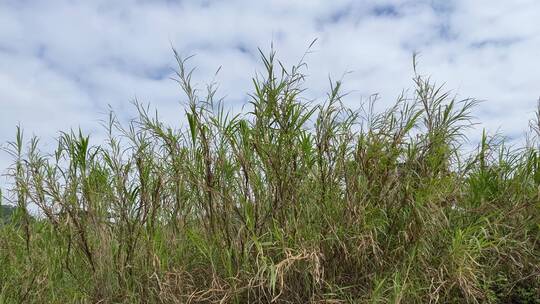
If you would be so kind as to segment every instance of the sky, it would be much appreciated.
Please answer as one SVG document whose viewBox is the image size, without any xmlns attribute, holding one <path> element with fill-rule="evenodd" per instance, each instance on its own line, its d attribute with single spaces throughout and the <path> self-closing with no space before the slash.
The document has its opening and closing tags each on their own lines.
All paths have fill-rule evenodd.
<svg viewBox="0 0 540 304">
<path fill-rule="evenodd" d="M 27 137 L 34 135 L 40 137 L 43 149 L 53 149 L 58 131 L 80 127 L 98 142 L 104 133 L 100 124 L 111 107 L 124 122 L 135 116 L 132 102 L 135 98 L 156 108 L 164 120 L 174 126 L 185 123 L 181 104 L 185 98 L 177 84 L 170 79 L 176 69 L 172 47 L 184 56 L 195 55 L 188 63 L 196 68 L 195 82 L 200 89 L 212 79 L 217 69 L 222 67 L 215 80 L 219 83 L 218 95 L 225 97 L 225 107 L 238 112 L 246 102 L 252 86 L 251 78 L 263 68 L 256 48 L 267 52 L 273 42 L 279 59 L 288 65 L 297 63 L 313 40 L 317 40 L 306 59 L 307 75 L 305 97 L 321 102 L 328 90 L 328 77 L 343 79 L 345 91 L 350 92 L 344 102 L 355 109 L 370 95 L 379 93 L 381 107 L 391 105 L 402 90 L 412 87 L 412 53 L 419 52 L 419 71 L 462 98 L 471 97 L 484 101 L 473 111 L 478 123 L 473 132 L 499 132 L 517 141 L 523 138 L 540 94 L 540 28 L 538 21 L 540 2 L 536 0 L 447 0 L 441 1 L 401 0 L 359 1 L 345 0 L 207 1 L 139 0 L 46 0 L 0 0 L 0 146 L 14 139 L 16 124 L 22 126 Z M 0 172 L 5 172 L 11 161 L 8 153 L 0 152 Z"/>
</svg>

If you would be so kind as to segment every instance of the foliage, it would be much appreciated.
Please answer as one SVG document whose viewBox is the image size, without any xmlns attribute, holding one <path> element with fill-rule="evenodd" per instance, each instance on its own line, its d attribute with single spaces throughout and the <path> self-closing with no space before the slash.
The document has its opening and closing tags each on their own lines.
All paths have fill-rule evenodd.
<svg viewBox="0 0 540 304">
<path fill-rule="evenodd" d="M 373 98 L 357 111 L 344 106 L 341 82 L 331 81 L 326 101 L 319 105 L 303 100 L 304 62 L 286 70 L 271 51 L 269 55 L 260 54 L 266 70 L 255 77 L 248 112 L 236 115 L 226 112 L 213 82 L 201 91 L 194 87 L 186 59 L 174 52 L 179 66 L 175 79 L 187 96 L 185 114 L 188 124 L 184 130 L 166 126 L 145 105 L 135 102 L 139 117 L 123 126 L 112 112 L 104 126 L 109 136 L 106 145 L 91 145 L 90 138 L 81 131 L 61 132 L 56 150 L 51 156 L 40 151 L 37 137 L 26 142 L 20 128 L 8 151 L 15 160 L 9 172 L 14 187 L 9 196 L 19 208 L 17 225 L 0 226 L 0 302 L 11 303 L 335 303 L 537 303 L 540 296 L 540 151 L 538 145 L 538 124 L 534 122 L 528 146 L 518 149 L 509 148 L 500 137 L 484 134 L 475 153 L 463 154 L 464 132 L 472 123 L 471 110 L 477 102 L 472 99 L 460 100 L 415 71 L 411 95 L 403 94 L 392 107 L 382 112 L 373 112 Z M 29 206 L 39 209 L 42 217 L 30 221 Z"/>
<path fill-rule="evenodd" d="M 0 223 L 5 223 L 9 222 L 14 212 L 14 208 L 10 206 L 6 206 L 0 205 Z"/>
</svg>

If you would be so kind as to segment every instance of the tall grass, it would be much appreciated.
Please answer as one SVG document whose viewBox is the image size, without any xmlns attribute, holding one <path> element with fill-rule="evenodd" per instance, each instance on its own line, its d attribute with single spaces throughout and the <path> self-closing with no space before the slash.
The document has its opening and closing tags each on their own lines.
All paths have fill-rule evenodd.
<svg viewBox="0 0 540 304">
<path fill-rule="evenodd" d="M 188 125 L 184 130 L 165 126 L 149 107 L 135 101 L 138 117 L 125 126 L 111 113 L 104 125 L 109 140 L 103 145 L 92 145 L 89 137 L 79 130 L 60 133 L 56 151 L 50 155 L 40 151 L 38 138 L 24 139 L 21 128 L 7 150 L 15 160 L 8 173 L 14 187 L 6 196 L 17 208 L 10 224 L 0 226 L 0 303 L 413 303 L 540 303 L 540 119 L 533 119 L 528 144 L 521 149 L 509 148 L 501 138 L 484 134 L 475 153 L 465 155 L 461 146 L 466 140 L 463 132 L 472 125 L 471 109 L 478 103 L 472 99 L 461 100 L 415 71 L 410 96 L 402 94 L 393 106 L 378 114 L 370 101 L 357 110 L 344 107 L 341 83 L 331 81 L 325 102 L 314 104 L 302 98 L 304 88 L 303 61 L 287 70 L 271 53 L 260 56 L 266 70 L 254 78 L 247 112 L 235 115 L 224 110 L 224 100 L 216 98 L 216 87 L 212 82 L 203 90 L 195 89 L 187 60 L 174 53 L 179 66 L 175 78 L 187 98 L 185 115 Z M 37 206 L 42 216 L 32 217 L 28 206 Z"/>
</svg>

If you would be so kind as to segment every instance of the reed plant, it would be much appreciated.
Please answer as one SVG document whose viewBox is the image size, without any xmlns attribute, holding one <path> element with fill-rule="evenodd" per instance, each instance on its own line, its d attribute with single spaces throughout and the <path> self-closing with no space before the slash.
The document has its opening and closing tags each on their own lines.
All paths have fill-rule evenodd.
<svg viewBox="0 0 540 304">
<path fill-rule="evenodd" d="M 94 144 L 82 130 L 60 132 L 54 153 L 42 152 L 38 138 L 25 138 L 20 127 L 6 150 L 14 160 L 8 172 L 12 187 L 5 195 L 5 202 L 17 207 L 9 223 L 0 224 L 0 303 L 540 303 L 540 115 L 532 119 L 527 144 L 519 149 L 508 145 L 502 137 L 483 134 L 474 153 L 465 153 L 465 131 L 475 123 L 471 113 L 478 101 L 459 98 L 448 91 L 414 69 L 412 89 L 403 93 L 391 107 L 379 113 L 373 110 L 377 97 L 370 98 L 358 110 L 345 107 L 341 81 L 330 81 L 326 100 L 308 103 L 304 96 L 304 60 L 288 69 L 276 59 L 274 50 L 260 55 L 265 70 L 253 77 L 253 89 L 244 113 L 228 113 L 212 81 L 203 90 L 194 86 L 188 59 L 174 52 L 178 67 L 174 79 L 185 94 L 185 129 L 165 125 L 150 107 L 135 100 L 138 117 L 126 124 L 120 122 L 113 111 L 102 125 L 108 136 L 104 144 Z"/>
</svg>

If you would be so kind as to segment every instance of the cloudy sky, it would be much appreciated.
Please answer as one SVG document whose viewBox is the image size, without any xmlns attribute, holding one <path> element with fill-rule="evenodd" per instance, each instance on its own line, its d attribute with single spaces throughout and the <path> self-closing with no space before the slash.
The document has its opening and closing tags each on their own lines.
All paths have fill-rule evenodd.
<svg viewBox="0 0 540 304">
<path fill-rule="evenodd" d="M 81 127 L 96 138 L 102 136 L 99 120 L 105 118 L 109 104 L 125 121 L 134 115 L 131 101 L 135 98 L 154 105 L 168 123 L 181 124 L 183 117 L 180 103 L 184 98 L 171 78 L 175 66 L 171 46 L 184 55 L 197 54 L 190 63 L 198 67 L 196 81 L 201 87 L 221 67 L 217 80 L 220 84 L 220 95 L 226 96 L 226 105 L 236 110 L 246 101 L 254 73 L 261 70 L 256 47 L 267 50 L 273 40 L 280 59 L 291 65 L 299 59 L 313 39 L 319 38 L 308 58 L 307 98 L 322 98 L 328 87 L 328 76 L 344 78 L 346 90 L 351 91 L 346 103 L 354 107 L 371 94 L 380 93 L 382 106 L 392 103 L 400 91 L 411 86 L 413 52 L 420 52 L 420 71 L 462 96 L 485 100 L 474 113 L 488 130 L 501 132 L 512 138 L 522 138 L 540 95 L 540 2 L 536 0 L 442 0 L 424 1 L 296 0 L 253 1 L 95 0 L 0 0 L 0 145 L 13 139 L 16 125 L 21 123 L 27 135 L 39 135 L 45 147 L 54 145 L 59 130 Z M 6 153 L 0 153 L 0 170 L 4 171 L 10 161 Z"/>
</svg>

